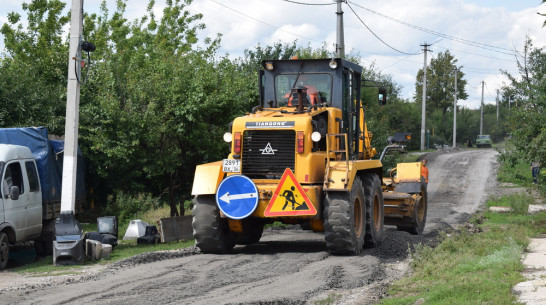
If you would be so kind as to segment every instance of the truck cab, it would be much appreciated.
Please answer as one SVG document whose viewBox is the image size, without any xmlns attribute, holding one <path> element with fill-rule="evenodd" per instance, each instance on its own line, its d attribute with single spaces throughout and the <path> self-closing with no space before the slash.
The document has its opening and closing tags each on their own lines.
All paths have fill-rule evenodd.
<svg viewBox="0 0 546 305">
<path fill-rule="evenodd" d="M 42 228 L 42 194 L 36 164 L 33 156 L 29 148 L 16 145 L 0 144 L 0 183 L 1 187 L 0 210 L 0 237 L 5 238 L 11 243 L 26 241 L 31 240 L 40 236 Z M 0 268 L 2 263 L 8 263 L 0 258 Z"/>
</svg>

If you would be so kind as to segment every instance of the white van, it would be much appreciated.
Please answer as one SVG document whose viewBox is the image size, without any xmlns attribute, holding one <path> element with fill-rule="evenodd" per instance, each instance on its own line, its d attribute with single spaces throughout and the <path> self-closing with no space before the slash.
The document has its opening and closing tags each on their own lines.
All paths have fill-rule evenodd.
<svg viewBox="0 0 546 305">
<path fill-rule="evenodd" d="M 0 203 L 0 270 L 6 266 L 9 256 L 9 245 L 18 242 L 22 242 L 32 240 L 40 237 L 42 226 L 42 196 L 39 178 L 35 160 L 29 148 L 24 146 L 4 144 L 0 144 L 0 190 L 1 194 Z"/>
</svg>

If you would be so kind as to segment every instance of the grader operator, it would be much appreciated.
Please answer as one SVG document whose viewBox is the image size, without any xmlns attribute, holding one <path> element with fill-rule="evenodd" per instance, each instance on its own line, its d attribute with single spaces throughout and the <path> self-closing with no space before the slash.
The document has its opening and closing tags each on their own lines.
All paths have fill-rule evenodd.
<svg viewBox="0 0 546 305">
<path fill-rule="evenodd" d="M 223 139 L 231 144 L 231 151 L 225 160 L 199 165 L 196 169 L 192 192 L 194 202 L 192 227 L 196 245 L 205 253 L 229 253 L 236 244 L 251 244 L 259 241 L 265 224 L 277 221 L 288 224 L 308 223 L 314 232 L 324 232 L 327 249 L 333 254 L 359 254 L 365 245 L 374 246 L 382 242 L 384 223 L 397 225 L 400 229 L 420 234 L 426 218 L 426 191 L 420 177 L 420 163 L 408 163 L 398 167 L 396 176 L 383 178 L 381 160 L 372 158 L 378 153 L 371 145 L 372 133 L 367 130 L 361 99 L 362 67 L 340 58 L 333 59 L 275 60 L 262 62 L 263 68 L 260 72 L 260 105 L 244 116 L 235 119 Z"/>
</svg>

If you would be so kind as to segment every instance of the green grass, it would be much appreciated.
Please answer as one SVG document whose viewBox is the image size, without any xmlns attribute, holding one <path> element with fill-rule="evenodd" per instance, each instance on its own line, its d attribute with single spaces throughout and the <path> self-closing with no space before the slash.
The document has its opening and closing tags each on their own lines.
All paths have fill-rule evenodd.
<svg viewBox="0 0 546 305">
<path fill-rule="evenodd" d="M 411 253 L 412 259 L 411 266 L 414 271 L 412 275 L 397 282 L 389 289 L 389 297 L 382 300 L 381 304 L 412 304 L 419 299 L 424 299 L 426 304 L 514 304 L 517 300 L 511 291 L 512 287 L 523 280 L 521 273 L 524 267 L 521 261 L 521 256 L 531 237 L 546 233 L 546 212 L 528 216 L 526 209 L 534 199 L 527 194 L 517 194 L 487 201 L 487 206 L 509 206 L 513 208 L 512 212 L 503 214 L 486 211 L 475 215 L 470 222 L 476 226 L 480 232 L 466 229 L 448 234 L 442 233 L 440 239 L 441 243 L 436 248 L 420 245 Z"/>
</svg>

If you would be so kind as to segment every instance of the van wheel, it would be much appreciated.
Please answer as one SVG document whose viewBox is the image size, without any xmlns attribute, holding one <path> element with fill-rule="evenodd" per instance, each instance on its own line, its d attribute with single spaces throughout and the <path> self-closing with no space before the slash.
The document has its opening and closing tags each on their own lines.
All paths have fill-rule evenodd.
<svg viewBox="0 0 546 305">
<path fill-rule="evenodd" d="M 366 227 L 365 222 L 366 209 L 364 198 L 364 190 L 360 178 L 356 176 L 352 187 L 351 192 L 329 192 L 326 196 L 323 214 L 326 246 L 332 254 L 342 254 L 359 255 L 363 247 Z"/>
<path fill-rule="evenodd" d="M 220 217 L 219 209 L 216 204 L 214 195 L 199 195 L 194 198 L 194 206 L 192 212 L 193 217 L 192 220 L 193 234 L 196 245 L 203 253 L 222 253 L 231 252 L 235 244 L 235 234 L 229 230 L 228 220 Z"/>
<path fill-rule="evenodd" d="M 9 242 L 8 238 L 6 234 L 2 232 L 0 232 L 0 270 L 5 268 L 7 265 L 9 258 Z"/>
</svg>

